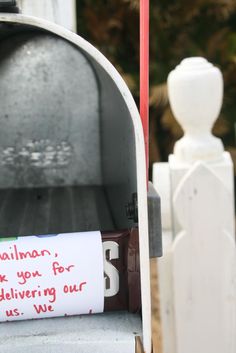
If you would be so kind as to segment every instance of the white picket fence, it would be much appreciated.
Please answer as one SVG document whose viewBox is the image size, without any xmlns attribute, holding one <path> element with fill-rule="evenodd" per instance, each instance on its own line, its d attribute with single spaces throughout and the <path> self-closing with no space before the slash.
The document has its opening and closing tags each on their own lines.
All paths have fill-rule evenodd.
<svg viewBox="0 0 236 353">
<path fill-rule="evenodd" d="M 48 20 L 56 23 L 76 33 L 76 13 L 75 8 L 76 4 L 76 0 L 17 0 L 18 4 L 23 14 L 27 15 L 34 16 Z"/>
<path fill-rule="evenodd" d="M 158 262 L 163 345 L 164 353 L 236 353 L 236 265 L 234 209 L 233 165 L 230 155 L 224 151 L 222 142 L 211 134 L 213 124 L 217 118 L 221 108 L 223 95 L 223 81 L 221 72 L 206 60 L 202 58 L 189 58 L 184 60 L 170 74 L 168 78 L 168 91 L 171 107 L 176 118 L 181 125 L 185 133 L 183 138 L 177 142 L 168 163 L 156 163 L 153 167 L 153 182 L 161 196 L 163 229 L 164 256 Z"/>
</svg>

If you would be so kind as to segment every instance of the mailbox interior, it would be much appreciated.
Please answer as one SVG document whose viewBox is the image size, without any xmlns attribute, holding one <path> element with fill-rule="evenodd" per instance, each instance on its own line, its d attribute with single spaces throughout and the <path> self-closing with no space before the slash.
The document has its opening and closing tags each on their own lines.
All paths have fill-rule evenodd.
<svg viewBox="0 0 236 353">
<path fill-rule="evenodd" d="M 134 225 L 133 221 L 127 219 L 126 206 L 132 199 L 132 195 L 137 192 L 135 142 L 134 130 L 129 111 L 115 83 L 100 65 L 79 48 L 60 37 L 41 29 L 37 29 L 25 24 L 12 24 L 1 23 L 0 34 L 0 199 L 0 236 L 44 234 L 79 231 L 124 229 Z"/>
<path fill-rule="evenodd" d="M 58 26 L 40 19 L 20 15 L 2 14 L 0 22 L 0 107 L 0 236 L 55 233 L 73 231 L 96 230 L 110 230 L 127 228 L 137 225 L 126 217 L 126 205 L 138 191 L 139 213 L 139 232 L 142 300 L 142 321 L 139 314 L 113 312 L 92 316 L 41 320 L 32 324 L 28 322 L 2 324 L 1 338 L 3 350 L 10 352 L 17 347 L 24 347 L 24 352 L 40 352 L 45 349 L 45 345 L 59 352 L 78 352 L 78 344 L 83 351 L 90 352 L 98 351 L 107 352 L 114 351 L 126 353 L 135 352 L 135 336 L 142 336 L 145 351 L 149 353 L 151 349 L 151 328 L 147 213 L 144 145 L 138 111 L 126 86 L 109 62 L 87 42 Z M 12 345 L 12 337 L 14 337 L 16 345 Z"/>
</svg>

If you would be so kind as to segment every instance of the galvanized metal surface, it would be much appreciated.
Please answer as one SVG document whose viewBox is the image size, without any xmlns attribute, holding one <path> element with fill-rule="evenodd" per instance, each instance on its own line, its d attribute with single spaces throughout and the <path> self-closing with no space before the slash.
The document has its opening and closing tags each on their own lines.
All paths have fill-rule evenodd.
<svg viewBox="0 0 236 353">
<path fill-rule="evenodd" d="M 0 324 L 0 349 L 1 353 L 77 353 L 135 353 L 135 336 L 142 334 L 141 319 L 138 314 L 131 314 L 124 312 L 118 313 L 109 313 L 90 316 L 83 316 L 67 318 L 58 318 L 19 322 L 15 322 Z"/>
<path fill-rule="evenodd" d="M 103 230 L 113 230 L 114 226 L 103 188 L 99 186 L 89 186 L 85 187 L 81 186 L 73 187 L 37 188 L 11 189 L 0 189 L 0 236 L 13 236 L 43 234 L 54 234 L 84 231 Z"/>
<path fill-rule="evenodd" d="M 101 184 L 101 164 L 99 118 L 99 94 L 96 80 L 93 70 L 84 56 L 77 49 L 58 37 L 38 32 L 27 32 L 8 37 L 0 41 L 0 100 L 1 104 L 0 121 L 0 184 L 0 188 L 61 185 Z"/>
<path fill-rule="evenodd" d="M 108 200 L 117 228 L 126 228 L 134 225 L 133 221 L 128 220 L 126 213 L 126 206 L 132 198 L 132 194 L 137 193 L 137 170 L 135 133 L 133 123 L 130 117 L 130 112 L 121 94 L 117 89 L 115 81 L 110 79 L 108 74 L 101 66 L 94 63 L 94 67 L 97 74 L 100 89 L 101 135 L 101 150 L 102 170 L 103 182 L 106 187 Z"/>
</svg>

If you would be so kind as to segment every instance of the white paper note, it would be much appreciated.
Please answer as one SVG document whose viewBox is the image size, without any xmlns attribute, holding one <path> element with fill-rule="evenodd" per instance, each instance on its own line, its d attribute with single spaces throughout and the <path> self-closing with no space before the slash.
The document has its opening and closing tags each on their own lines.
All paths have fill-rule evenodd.
<svg viewBox="0 0 236 353">
<path fill-rule="evenodd" d="M 104 304 L 104 295 L 103 252 L 100 232 L 85 232 L 81 233 L 60 234 L 51 236 L 39 236 L 21 237 L 11 240 L 0 242 L 0 321 L 15 320 L 84 314 L 103 312 Z"/>
</svg>

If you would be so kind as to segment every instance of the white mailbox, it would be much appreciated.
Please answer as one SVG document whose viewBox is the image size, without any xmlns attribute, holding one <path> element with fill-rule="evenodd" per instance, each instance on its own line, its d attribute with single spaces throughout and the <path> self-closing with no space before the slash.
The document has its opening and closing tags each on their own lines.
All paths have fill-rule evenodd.
<svg viewBox="0 0 236 353">
<path fill-rule="evenodd" d="M 107 232 L 118 234 L 124 230 L 132 233 L 135 228 L 139 244 L 141 296 L 141 312 L 133 313 L 126 311 L 71 317 L 1 323 L 0 336 L 0 349 L 1 353 L 20 352 L 56 352 L 60 353 L 85 352 L 109 353 L 114 352 L 131 353 L 136 351 L 137 342 L 140 338 L 146 353 L 151 353 L 151 328 L 148 215 L 144 140 L 140 116 L 131 94 L 125 83 L 114 67 L 95 47 L 79 36 L 57 25 L 42 19 L 17 14 L 2 12 L 0 16 L 0 198 L 0 238 L 34 235 L 100 231 L 108 239 Z M 7 256 L 2 253 L 1 262 Z"/>
</svg>

